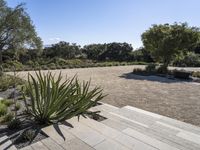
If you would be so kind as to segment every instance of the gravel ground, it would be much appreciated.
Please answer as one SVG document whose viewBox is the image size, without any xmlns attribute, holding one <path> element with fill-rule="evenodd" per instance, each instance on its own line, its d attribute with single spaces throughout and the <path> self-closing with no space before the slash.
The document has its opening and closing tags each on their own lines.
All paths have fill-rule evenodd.
<svg viewBox="0 0 200 150">
<path fill-rule="evenodd" d="M 103 103 L 104 102 L 120 107 L 124 106 L 129 105 L 136 107 L 156 113 L 173 118 L 189 123 L 200 126 L 200 83 L 190 82 L 175 80 L 154 76 L 138 76 L 131 73 L 134 68 L 141 67 L 145 66 L 133 66 L 106 67 L 98 68 L 71 69 L 62 69 L 62 75 L 71 77 L 76 74 L 77 74 L 80 80 L 88 80 L 91 78 L 92 83 L 92 87 L 98 85 L 104 88 L 104 92 L 109 95 L 103 99 Z M 23 78 L 26 78 L 28 72 L 20 72 L 18 75 Z M 187 68 L 187 70 L 196 70 L 200 71 L 200 68 Z M 59 74 L 60 70 L 53 70 L 52 73 Z M 29 72 L 33 74 L 35 72 Z"/>
</svg>

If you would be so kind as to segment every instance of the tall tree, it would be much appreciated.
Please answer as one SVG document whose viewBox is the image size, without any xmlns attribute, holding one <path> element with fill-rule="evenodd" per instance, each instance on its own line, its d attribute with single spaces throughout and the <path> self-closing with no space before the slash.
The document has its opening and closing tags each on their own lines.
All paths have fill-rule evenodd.
<svg viewBox="0 0 200 150">
<path fill-rule="evenodd" d="M 76 57 L 81 54 L 81 50 L 80 46 L 74 43 L 71 44 L 67 42 L 61 41 L 58 43 L 54 44 L 50 47 L 45 48 L 44 51 L 44 55 L 47 57 L 53 58 L 54 57 L 60 57 L 66 59 L 72 59 Z"/>
<path fill-rule="evenodd" d="M 144 45 L 147 50 L 149 50 L 154 59 L 160 62 L 161 62 L 167 67 L 175 55 L 179 54 L 181 51 L 190 50 L 194 48 L 194 47 L 197 43 L 199 39 L 199 28 L 193 27 L 189 27 L 187 23 L 183 23 L 177 24 L 179 23 L 175 23 L 172 25 L 167 24 L 161 25 L 154 25 L 148 30 L 142 34 L 142 40 Z"/>
<path fill-rule="evenodd" d="M 42 43 L 40 38 L 38 37 L 34 27 L 30 18 L 26 11 L 25 12 L 24 4 L 17 5 L 15 8 L 11 8 L 7 6 L 6 2 L 4 0 L 0 0 L 0 66 L 2 66 L 2 51 L 8 49 L 14 49 L 16 50 L 26 48 L 42 49 Z"/>
</svg>

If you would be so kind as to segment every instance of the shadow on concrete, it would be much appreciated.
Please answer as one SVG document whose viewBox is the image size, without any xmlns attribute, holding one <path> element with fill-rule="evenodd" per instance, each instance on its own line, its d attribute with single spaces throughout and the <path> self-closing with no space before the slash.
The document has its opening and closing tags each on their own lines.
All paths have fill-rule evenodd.
<svg viewBox="0 0 200 150">
<path fill-rule="evenodd" d="M 56 131 L 63 139 L 65 142 L 65 137 L 60 129 L 59 125 L 57 124 L 53 124 L 53 126 Z"/>
<path fill-rule="evenodd" d="M 65 142 L 65 137 L 60 129 L 59 124 L 58 122 L 57 124 L 53 124 L 53 126 L 56 131 L 63 139 Z M 68 121 L 65 121 L 61 122 L 61 124 L 71 128 L 73 128 L 73 125 L 67 122 Z"/>
<path fill-rule="evenodd" d="M 151 81 L 163 83 L 170 83 L 185 82 L 193 82 L 192 79 L 186 80 L 174 78 L 169 76 L 170 77 L 164 77 L 155 75 L 151 75 L 147 76 L 139 75 L 137 73 L 137 75 L 131 72 L 129 73 L 122 74 L 122 75 L 118 77 L 127 79 L 142 80 Z"/>
</svg>

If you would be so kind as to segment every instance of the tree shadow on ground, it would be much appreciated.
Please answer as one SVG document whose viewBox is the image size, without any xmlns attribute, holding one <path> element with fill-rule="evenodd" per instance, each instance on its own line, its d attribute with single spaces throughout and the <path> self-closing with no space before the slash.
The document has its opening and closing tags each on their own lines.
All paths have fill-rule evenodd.
<svg viewBox="0 0 200 150">
<path fill-rule="evenodd" d="M 167 77 L 162 76 L 164 77 L 161 76 L 153 75 L 146 76 L 148 75 L 144 76 L 145 75 L 137 75 L 131 72 L 130 73 L 126 73 L 121 75 L 120 77 L 119 75 L 120 78 L 131 79 L 135 80 L 150 81 L 164 83 L 172 83 L 187 82 L 193 82 L 192 79 L 187 80 L 174 78 L 169 76 L 170 77 L 165 76 Z"/>
</svg>

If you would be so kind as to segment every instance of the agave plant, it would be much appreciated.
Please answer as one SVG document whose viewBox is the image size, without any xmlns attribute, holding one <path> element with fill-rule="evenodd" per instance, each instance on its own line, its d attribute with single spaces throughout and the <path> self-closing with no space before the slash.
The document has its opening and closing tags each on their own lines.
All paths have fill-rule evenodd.
<svg viewBox="0 0 200 150">
<path fill-rule="evenodd" d="M 80 83 L 75 75 L 72 79 L 65 79 L 63 83 L 61 72 L 57 78 L 49 72 L 47 74 L 43 74 L 42 75 L 40 71 L 36 73 L 36 77 L 28 73 L 28 81 L 24 89 L 23 95 L 27 112 L 35 118 L 40 123 L 52 123 L 62 121 L 70 118 L 77 115 L 83 115 L 87 113 L 87 110 L 93 106 L 105 96 L 102 94 L 102 90 L 100 87 L 96 87 L 90 90 L 90 81 Z M 27 101 L 26 95 L 31 98 Z"/>
</svg>

